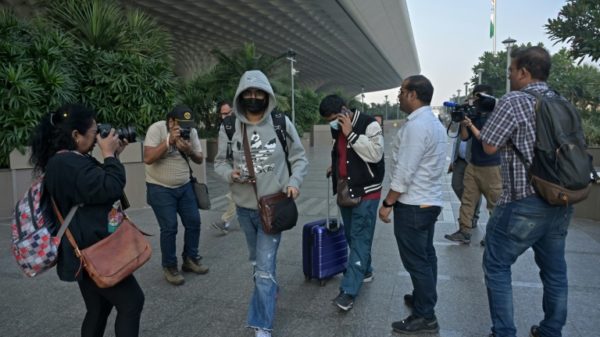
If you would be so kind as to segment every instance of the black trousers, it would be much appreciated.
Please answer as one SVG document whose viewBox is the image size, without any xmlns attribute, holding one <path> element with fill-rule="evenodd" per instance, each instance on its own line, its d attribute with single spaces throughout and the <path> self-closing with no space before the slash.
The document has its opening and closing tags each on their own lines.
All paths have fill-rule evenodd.
<svg viewBox="0 0 600 337">
<path fill-rule="evenodd" d="M 78 282 L 80 290 L 86 306 L 87 311 L 82 325 L 81 334 L 82 337 L 103 337 L 106 326 L 107 319 L 113 307 L 117 309 L 117 314 L 115 322 L 115 337 L 135 337 L 139 335 L 139 329 L 141 314 L 145 300 L 143 292 L 133 275 L 130 275 L 118 284 L 109 288 L 99 288 L 84 270 L 82 280 Z"/>
</svg>

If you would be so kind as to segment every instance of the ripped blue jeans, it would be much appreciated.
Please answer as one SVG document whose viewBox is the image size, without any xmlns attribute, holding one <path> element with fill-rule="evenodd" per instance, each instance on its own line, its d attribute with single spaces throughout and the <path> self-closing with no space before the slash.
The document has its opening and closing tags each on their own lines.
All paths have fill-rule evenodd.
<svg viewBox="0 0 600 337">
<path fill-rule="evenodd" d="M 245 234 L 249 253 L 249 259 L 254 266 L 254 289 L 248 310 L 247 325 L 252 328 L 258 328 L 272 331 L 276 304 L 276 298 L 278 290 L 278 286 L 276 280 L 276 260 L 278 248 L 281 238 L 281 234 L 271 235 L 263 233 L 260 217 L 258 210 L 237 207 L 237 214 L 239 223 Z"/>
</svg>

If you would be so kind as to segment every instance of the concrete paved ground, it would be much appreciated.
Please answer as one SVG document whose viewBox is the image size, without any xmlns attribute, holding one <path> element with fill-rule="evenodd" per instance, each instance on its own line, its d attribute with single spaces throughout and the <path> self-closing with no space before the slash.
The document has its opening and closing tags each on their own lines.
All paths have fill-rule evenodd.
<svg viewBox="0 0 600 337">
<path fill-rule="evenodd" d="M 276 315 L 274 337 L 395 336 L 389 324 L 410 314 L 402 302 L 402 295 L 411 290 L 410 278 L 401 264 L 391 225 L 377 222 L 373 247 L 374 282 L 364 285 L 353 309 L 347 313 L 341 313 L 330 302 L 338 293 L 339 276 L 331 280 L 322 288 L 316 281 L 305 282 L 302 270 L 301 243 L 301 224 L 324 217 L 326 213 L 325 169 L 329 164 L 329 149 L 308 149 L 311 166 L 298 201 L 301 216 L 299 226 L 284 234 L 278 257 L 278 278 L 281 288 Z M 229 235 L 223 236 L 209 226 L 226 207 L 226 186 L 218 180 L 210 166 L 208 173 L 213 209 L 202 213 L 201 253 L 205 264 L 212 268 L 207 276 L 186 275 L 186 285 L 174 287 L 164 281 L 161 268 L 157 225 L 151 209 L 130 210 L 129 214 L 141 228 L 156 235 L 150 239 L 154 249 L 153 258 L 135 274 L 147 297 L 141 324 L 141 336 L 214 337 L 253 336 L 252 331 L 245 329 L 246 309 L 253 284 L 244 235 L 236 223 Z M 0 336 L 12 337 L 23 336 L 78 336 L 85 309 L 76 284 L 60 282 L 53 270 L 30 280 L 20 273 L 9 250 L 9 223 L 0 220 L 0 293 Z M 445 206 L 437 224 L 435 239 L 439 265 L 437 316 L 441 327 L 440 336 L 455 337 L 488 336 L 490 323 L 481 263 L 483 249 L 478 243 L 484 232 L 487 216 L 482 217 L 471 245 L 457 245 L 444 239 L 443 235 L 455 231 L 459 204 L 451 189 L 449 174 L 445 184 Z M 600 223 L 575 219 L 570 228 L 567 249 L 569 277 L 569 314 L 567 324 L 563 330 L 564 336 L 600 336 L 600 276 L 598 261 L 600 254 Z M 542 290 L 532 252 L 528 250 L 513 267 L 513 280 L 516 322 L 520 336 L 527 336 L 530 325 L 535 324 L 542 318 L 541 301 Z M 113 336 L 114 311 L 104 336 Z M 388 148 L 395 130 L 390 128 L 386 130 L 386 148 Z"/>
</svg>

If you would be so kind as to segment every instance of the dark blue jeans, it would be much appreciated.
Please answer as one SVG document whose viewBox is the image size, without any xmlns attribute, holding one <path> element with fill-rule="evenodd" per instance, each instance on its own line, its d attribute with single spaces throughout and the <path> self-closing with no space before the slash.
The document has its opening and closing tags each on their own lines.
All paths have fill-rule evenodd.
<svg viewBox="0 0 600 337">
<path fill-rule="evenodd" d="M 373 239 L 376 219 L 376 215 L 379 199 L 374 200 L 362 200 L 359 205 L 352 207 L 340 207 L 340 211 L 342 216 L 346 238 L 349 248 L 348 266 L 345 272 L 340 286 L 340 290 L 353 296 L 357 296 L 362 285 L 365 274 L 372 271 L 371 262 L 371 250 Z"/>
<path fill-rule="evenodd" d="M 397 202 L 394 206 L 394 231 L 401 259 L 405 268 L 410 275 L 413 286 L 413 315 L 430 319 L 434 317 L 437 298 L 436 286 L 437 282 L 437 258 L 433 243 L 435 224 L 441 211 L 441 207 L 433 206 L 422 208 L 420 206 L 408 205 Z"/>
<path fill-rule="evenodd" d="M 184 228 L 184 244 L 182 257 L 199 258 L 198 250 L 200 235 L 200 216 L 192 184 L 188 183 L 178 188 L 168 188 L 155 184 L 147 183 L 147 202 L 152 207 L 160 227 L 160 242 L 162 258 L 162 267 L 168 267 L 177 266 L 176 247 L 176 237 L 178 229 L 177 213 L 180 217 Z"/>
<path fill-rule="evenodd" d="M 568 286 L 566 264 L 564 255 L 567 232 L 573 210 L 573 206 L 565 207 L 552 206 L 534 195 L 520 200 L 496 206 L 487 226 L 483 264 L 493 331 L 497 337 L 516 337 L 516 330 L 513 319 L 513 306 L 511 276 L 511 266 L 523 252 L 532 246 L 535 256 L 535 260 L 540 270 L 540 277 L 543 284 L 543 301 L 544 319 L 539 323 L 540 336 L 561 336 L 561 331 L 566 321 Z"/>
</svg>

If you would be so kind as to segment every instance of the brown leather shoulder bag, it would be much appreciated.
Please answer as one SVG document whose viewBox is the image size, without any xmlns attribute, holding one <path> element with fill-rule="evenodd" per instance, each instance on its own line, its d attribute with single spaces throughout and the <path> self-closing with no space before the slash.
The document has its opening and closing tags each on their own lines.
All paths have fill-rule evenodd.
<svg viewBox="0 0 600 337">
<path fill-rule="evenodd" d="M 151 247 L 148 241 L 143 235 L 147 235 L 137 228 L 130 219 L 125 216 L 115 232 L 89 247 L 80 250 L 72 234 L 68 228 L 66 232 L 67 237 L 83 267 L 99 288 L 108 288 L 117 284 L 143 265 L 150 259 L 152 251 Z"/>
</svg>

